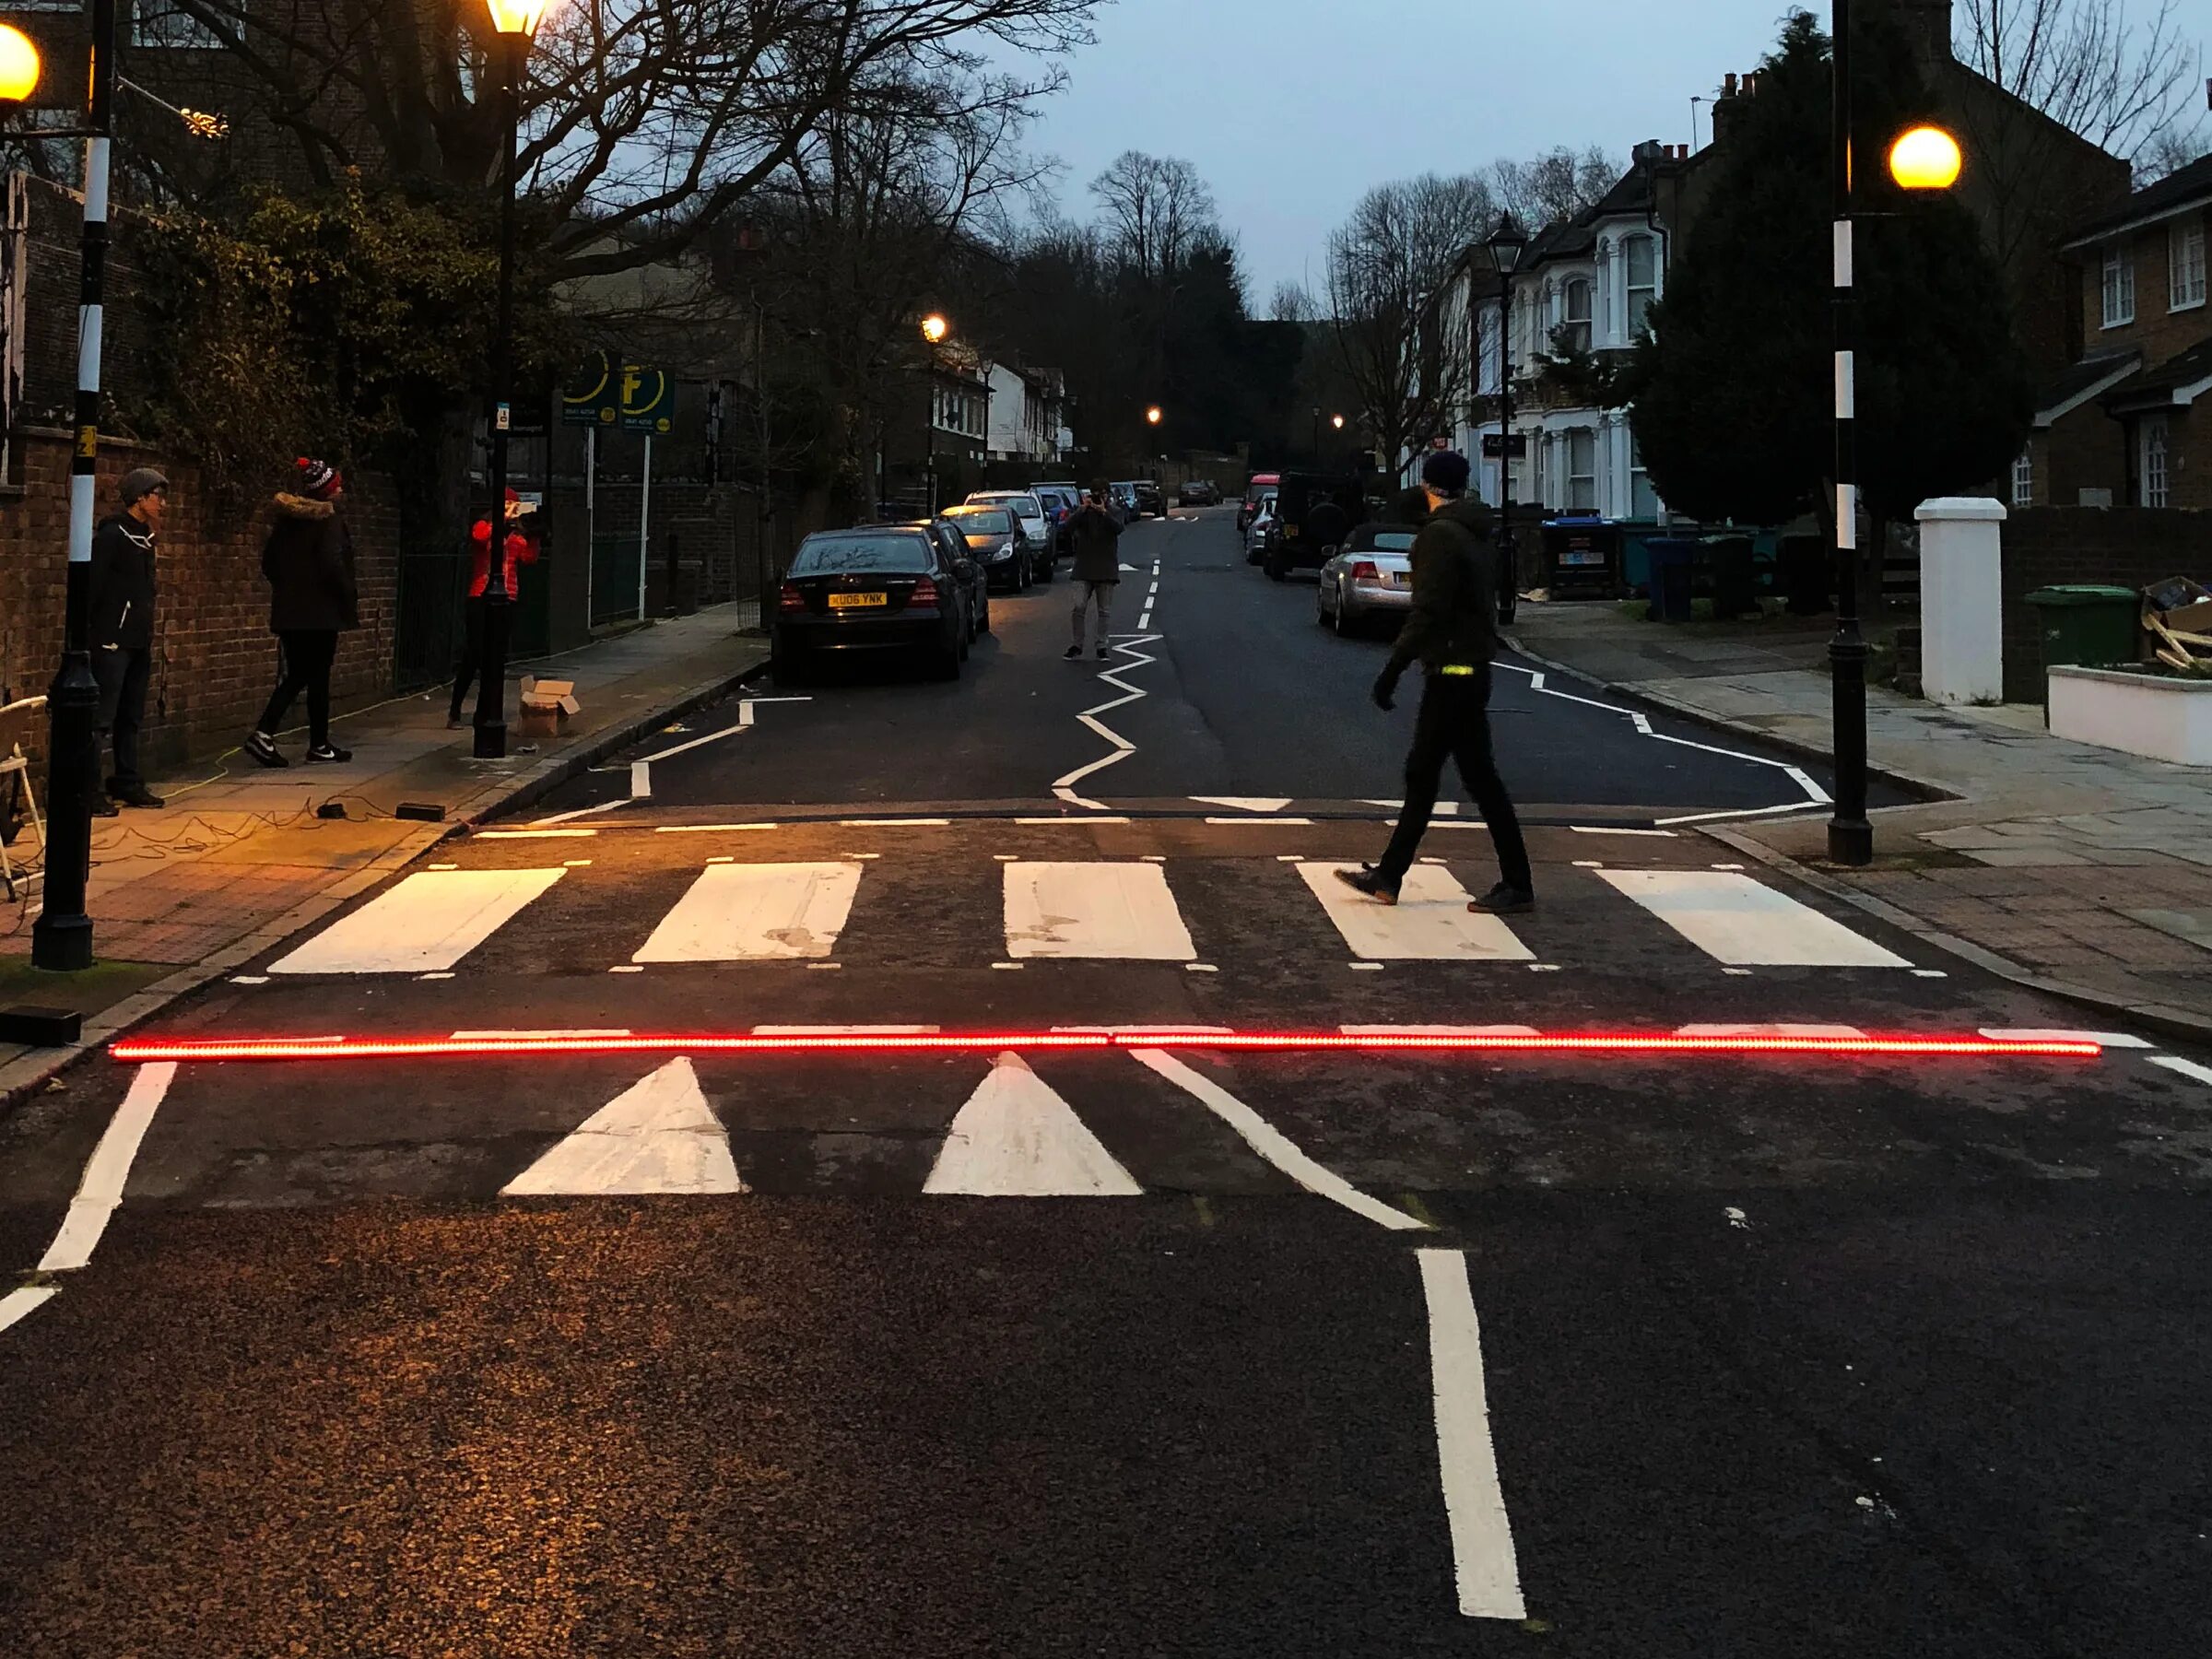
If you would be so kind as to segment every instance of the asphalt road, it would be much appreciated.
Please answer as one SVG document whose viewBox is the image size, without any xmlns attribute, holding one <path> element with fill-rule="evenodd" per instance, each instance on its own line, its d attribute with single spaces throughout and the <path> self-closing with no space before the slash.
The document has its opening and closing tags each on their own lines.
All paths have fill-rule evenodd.
<svg viewBox="0 0 2212 1659">
<path fill-rule="evenodd" d="M 1500 747 L 1532 818 L 1541 908 L 1498 929 L 1454 897 L 1489 880 L 1487 835 L 1463 813 L 1434 832 L 1418 900 L 1391 912 L 1333 904 L 1328 871 L 1381 845 L 1403 729 L 1362 701 L 1382 648 L 1316 629 L 1311 593 L 1231 563 L 1226 514 L 1134 532 L 1130 588 L 1161 591 L 1109 669 L 1064 662 L 1066 586 L 994 602 L 999 634 L 952 686 L 870 673 L 733 699 L 495 831 L 470 837 L 157 1022 L 163 1040 L 340 1039 L 312 1060 L 86 1065 L 0 1125 L 1 1653 L 48 1655 L 1030 1654 L 2200 1655 L 2212 1641 L 2212 1452 L 2198 1427 L 2212 1348 L 2207 1060 L 2108 1035 L 2094 1055 L 1236 1051 L 1219 1034 L 1520 1030 L 1572 1036 L 2022 1034 L 2083 1023 L 1672 821 L 1809 800 L 1781 758 L 1504 676 Z M 396 1038 L 500 1052 L 359 1054 Z"/>
</svg>

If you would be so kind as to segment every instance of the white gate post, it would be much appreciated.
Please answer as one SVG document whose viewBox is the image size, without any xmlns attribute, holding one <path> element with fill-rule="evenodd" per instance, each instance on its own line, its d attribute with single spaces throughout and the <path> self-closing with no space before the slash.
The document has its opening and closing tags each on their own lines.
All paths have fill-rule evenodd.
<svg viewBox="0 0 2212 1659">
<path fill-rule="evenodd" d="M 2002 524 L 2008 515 L 2001 502 L 1990 498 L 1941 498 L 1924 502 L 1914 514 L 1922 529 L 1921 563 L 1923 664 L 1922 676 L 1926 700 L 1950 705 L 2001 701 L 2003 690 L 2002 618 Z"/>
</svg>

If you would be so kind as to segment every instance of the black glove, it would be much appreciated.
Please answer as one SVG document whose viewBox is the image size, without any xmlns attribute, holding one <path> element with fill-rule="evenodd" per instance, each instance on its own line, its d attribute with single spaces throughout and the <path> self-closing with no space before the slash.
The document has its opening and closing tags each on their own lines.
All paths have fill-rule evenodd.
<svg viewBox="0 0 2212 1659">
<path fill-rule="evenodd" d="M 1397 671 L 1386 668 L 1375 682 L 1371 691 L 1372 700 L 1378 708 L 1386 712 L 1394 710 L 1394 695 L 1399 677 Z"/>
</svg>

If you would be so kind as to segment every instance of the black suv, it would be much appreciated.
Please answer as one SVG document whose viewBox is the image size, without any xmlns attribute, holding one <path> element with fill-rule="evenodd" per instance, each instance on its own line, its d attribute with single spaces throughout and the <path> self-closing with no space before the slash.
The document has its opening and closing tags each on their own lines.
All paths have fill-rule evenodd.
<svg viewBox="0 0 2212 1659">
<path fill-rule="evenodd" d="M 1277 488 L 1276 524 L 1269 533 L 1262 561 L 1270 579 L 1282 582 L 1292 570 L 1320 570 L 1350 530 L 1370 515 L 1362 480 L 1356 477 L 1294 473 L 1284 473 Z M 1335 513 L 1320 510 L 1334 506 Z"/>
</svg>

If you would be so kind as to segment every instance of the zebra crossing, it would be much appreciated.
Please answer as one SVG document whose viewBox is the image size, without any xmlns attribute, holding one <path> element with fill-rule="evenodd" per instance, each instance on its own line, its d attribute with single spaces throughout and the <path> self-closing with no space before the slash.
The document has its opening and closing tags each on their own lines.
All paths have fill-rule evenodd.
<svg viewBox="0 0 2212 1659">
<path fill-rule="evenodd" d="M 1593 912 L 1610 933 L 1609 905 L 1664 925 L 1663 938 L 1730 972 L 1763 968 L 1911 971 L 1908 959 L 1776 887 L 1737 869 L 1580 867 L 1550 873 L 1543 911 L 1515 923 L 1469 911 L 1467 888 L 1440 861 L 1415 866 L 1395 907 L 1371 903 L 1335 879 L 1349 864 L 1303 859 L 1235 863 L 1228 907 L 1287 906 L 1325 918 L 1329 932 L 1288 930 L 1280 949 L 1311 949 L 1332 934 L 1351 966 L 1452 963 L 1554 966 L 1558 956 L 1539 953 L 1562 915 L 1586 938 Z M 1217 960 L 1206 919 L 1191 916 L 1189 887 L 1206 885 L 1209 901 L 1219 904 L 1220 860 L 1202 877 L 1165 859 L 1034 860 L 1000 856 L 999 927 L 991 932 L 963 907 L 947 905 L 937 942 L 948 965 L 978 967 L 1077 961 L 1168 964 L 1205 971 Z M 890 878 L 882 862 L 742 863 L 718 858 L 700 868 L 685 891 L 639 939 L 629 919 L 592 930 L 594 943 L 617 954 L 613 971 L 630 973 L 690 965 L 793 963 L 841 966 L 847 935 Z M 587 867 L 423 870 L 411 875 L 274 960 L 269 976 L 444 976 L 492 941 L 516 934 L 553 894 L 615 901 L 624 890 Z"/>
</svg>

